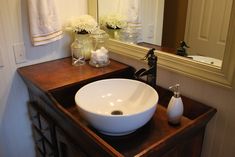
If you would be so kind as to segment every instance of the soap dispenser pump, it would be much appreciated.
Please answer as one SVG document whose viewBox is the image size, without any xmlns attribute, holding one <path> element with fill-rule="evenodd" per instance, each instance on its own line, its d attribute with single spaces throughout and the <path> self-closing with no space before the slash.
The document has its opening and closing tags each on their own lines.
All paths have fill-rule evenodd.
<svg viewBox="0 0 235 157">
<path fill-rule="evenodd" d="M 180 124 L 182 113 L 183 115 L 183 103 L 181 97 L 180 98 L 179 87 L 181 85 L 177 84 L 168 88 L 175 93 L 174 94 L 173 96 L 172 96 L 167 108 L 168 123 L 169 122 L 171 124 L 176 125 Z"/>
</svg>

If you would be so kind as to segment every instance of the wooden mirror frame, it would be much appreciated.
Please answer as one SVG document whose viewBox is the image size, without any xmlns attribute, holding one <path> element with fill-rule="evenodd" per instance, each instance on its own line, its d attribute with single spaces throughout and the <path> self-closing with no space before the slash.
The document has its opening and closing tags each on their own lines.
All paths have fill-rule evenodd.
<svg viewBox="0 0 235 157">
<path fill-rule="evenodd" d="M 217 67 L 207 64 L 188 59 L 187 58 L 168 53 L 161 51 L 156 50 L 156 54 L 158 57 L 158 66 L 163 68 L 169 70 L 191 77 L 206 81 L 210 83 L 229 88 L 234 88 L 235 59 L 235 4 L 233 1 L 230 20 L 227 39 L 226 44 L 223 60 L 222 66 L 221 68 Z M 117 40 L 109 39 L 108 44 L 108 48 L 111 52 L 115 53 L 132 58 L 137 59 L 143 58 L 148 50 L 148 48 L 143 47 L 136 45 L 128 44 Z M 88 0 L 88 13 L 97 19 L 98 0 Z"/>
</svg>

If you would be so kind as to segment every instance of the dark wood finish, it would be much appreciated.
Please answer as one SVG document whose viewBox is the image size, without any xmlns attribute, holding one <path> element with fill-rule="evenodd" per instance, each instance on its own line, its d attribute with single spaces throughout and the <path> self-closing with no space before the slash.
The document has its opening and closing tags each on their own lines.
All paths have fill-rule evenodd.
<svg viewBox="0 0 235 157">
<path fill-rule="evenodd" d="M 39 105 L 35 102 L 32 102 L 28 103 L 29 112 L 29 115 L 31 118 L 33 135 L 35 142 L 36 155 L 39 156 L 52 157 L 56 157 L 58 152 L 57 151 L 55 135 L 54 126 L 53 122 L 52 122 L 50 117 L 47 117 L 47 116 L 44 111 L 40 109 Z"/>
<path fill-rule="evenodd" d="M 67 133 L 66 133 L 59 128 L 56 128 L 57 142 L 59 153 L 59 157 L 87 157 L 86 153 L 81 150 L 79 146 L 71 142 L 72 140 L 67 135 Z"/>
<path fill-rule="evenodd" d="M 160 98 L 156 112 L 153 117 L 146 125 L 135 132 L 129 135 L 118 137 L 114 137 L 101 134 L 91 127 L 80 115 L 74 101 L 74 96 L 77 90 L 87 83 L 100 79 L 118 77 L 131 78 L 133 75 L 133 68 L 112 60 L 110 65 L 104 68 L 94 68 L 87 65 L 83 67 L 73 67 L 68 59 L 59 60 L 21 68 L 18 70 L 28 87 L 30 96 L 30 101 L 34 102 L 39 107 L 35 109 L 43 115 L 43 123 L 43 127 L 47 128 L 47 124 L 57 129 L 53 132 L 52 141 L 57 141 L 51 145 L 58 147 L 58 156 L 73 156 L 69 154 L 80 156 L 99 156 L 103 157 L 108 156 L 135 156 L 188 157 L 199 157 L 201 152 L 205 128 L 207 123 L 215 113 L 216 109 L 182 96 L 185 110 L 180 125 L 176 126 L 169 125 L 167 121 L 166 111 L 166 107 L 173 93 L 160 87 L 156 87 Z M 47 136 L 40 130 L 43 137 Z M 70 78 L 70 72 L 77 73 L 73 74 Z M 54 72 L 57 68 L 62 69 Z M 52 74 L 56 76 L 48 77 Z"/>
<path fill-rule="evenodd" d="M 70 86 L 80 82 L 86 81 L 96 77 L 96 78 L 101 76 L 105 77 L 111 73 L 113 74 L 122 72 L 129 68 L 128 66 L 120 63 L 116 61 L 112 60 L 111 61 L 110 65 L 102 68 L 96 68 L 89 65 L 88 63 L 82 66 L 72 66 L 71 63 L 71 59 L 69 58 L 64 58 L 66 59 L 61 59 L 49 62 L 28 66 L 23 68 L 19 68 L 19 70 L 18 71 L 23 78 L 29 80 L 27 81 L 32 81 L 33 85 L 39 88 L 43 91 L 49 91 L 49 90 L 61 87 L 70 85 Z"/>
</svg>

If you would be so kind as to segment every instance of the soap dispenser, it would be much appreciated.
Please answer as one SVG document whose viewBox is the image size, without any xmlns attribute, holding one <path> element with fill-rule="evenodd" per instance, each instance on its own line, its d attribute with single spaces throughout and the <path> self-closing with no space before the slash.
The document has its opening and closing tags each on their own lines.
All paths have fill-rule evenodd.
<svg viewBox="0 0 235 157">
<path fill-rule="evenodd" d="M 170 90 L 174 92 L 174 94 L 171 98 L 169 103 L 167 109 L 168 122 L 171 124 L 176 125 L 180 124 L 182 113 L 183 115 L 183 103 L 181 97 L 180 98 L 179 87 L 181 85 L 177 84 L 168 88 L 170 89 Z"/>
</svg>

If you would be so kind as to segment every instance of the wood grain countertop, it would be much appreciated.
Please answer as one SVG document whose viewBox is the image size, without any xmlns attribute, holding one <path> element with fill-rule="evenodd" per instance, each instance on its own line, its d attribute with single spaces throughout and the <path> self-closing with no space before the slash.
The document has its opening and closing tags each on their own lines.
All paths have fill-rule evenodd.
<svg viewBox="0 0 235 157">
<path fill-rule="evenodd" d="M 47 62 L 37 64 L 19 68 L 18 71 L 23 78 L 30 80 L 33 84 L 39 88 L 44 91 L 48 91 L 51 90 L 65 86 L 76 84 L 78 82 L 87 81 L 85 80 L 90 79 L 96 77 L 108 75 L 110 73 L 115 72 L 117 73 L 131 67 L 113 60 L 111 60 L 110 65 L 100 68 L 93 67 L 91 66 L 87 63 L 85 65 L 81 66 L 72 66 L 71 63 L 71 58 L 69 57 L 70 58 L 65 58 Z"/>
</svg>

